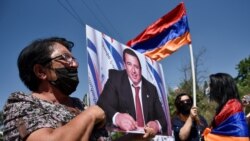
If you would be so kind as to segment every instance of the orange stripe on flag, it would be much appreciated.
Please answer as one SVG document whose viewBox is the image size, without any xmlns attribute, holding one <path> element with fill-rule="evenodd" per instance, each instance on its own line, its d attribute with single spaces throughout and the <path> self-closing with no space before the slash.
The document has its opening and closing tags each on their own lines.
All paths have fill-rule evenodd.
<svg viewBox="0 0 250 141">
<path fill-rule="evenodd" d="M 214 134 L 211 133 L 211 129 L 210 128 L 206 128 L 203 133 L 204 139 L 206 141 L 250 141 L 249 137 L 242 137 L 230 136 L 226 136 Z"/>
<path fill-rule="evenodd" d="M 170 55 L 174 52 L 176 51 L 184 45 L 187 44 L 191 43 L 191 36 L 189 32 L 186 32 L 186 33 L 179 37 L 175 38 L 175 39 L 168 42 L 164 45 L 158 48 L 151 51 L 148 51 L 144 54 L 147 56 L 157 61 L 161 60 L 166 57 Z"/>
<path fill-rule="evenodd" d="M 227 136 L 218 135 L 209 133 L 210 134 L 207 134 L 204 138 L 205 141 L 249 141 L 249 138 L 247 137 L 241 137 Z"/>
</svg>

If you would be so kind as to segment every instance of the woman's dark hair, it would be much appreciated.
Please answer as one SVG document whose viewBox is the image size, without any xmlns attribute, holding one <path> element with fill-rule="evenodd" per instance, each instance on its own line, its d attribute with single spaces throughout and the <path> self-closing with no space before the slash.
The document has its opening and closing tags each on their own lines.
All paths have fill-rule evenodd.
<svg viewBox="0 0 250 141">
<path fill-rule="evenodd" d="M 180 111 L 179 111 L 181 107 L 180 108 L 181 104 L 180 106 L 181 101 L 181 97 L 184 96 L 188 96 L 191 102 L 191 105 L 193 105 L 193 98 L 189 95 L 186 93 L 181 93 L 176 96 L 174 104 L 175 104 L 176 110 L 176 114 L 179 114 Z"/>
<path fill-rule="evenodd" d="M 132 56 L 136 57 L 139 63 L 139 67 L 141 68 L 141 64 L 139 59 L 136 53 L 130 49 L 126 48 L 125 50 L 124 48 L 123 55 L 123 60 L 125 64 L 125 58 L 126 60 L 125 55 L 126 54 L 128 54 Z"/>
<path fill-rule="evenodd" d="M 218 114 L 221 110 L 228 100 L 233 99 L 238 99 L 240 102 L 240 98 L 236 84 L 234 80 L 229 74 L 223 73 L 215 73 L 217 74 L 212 74 L 209 76 L 210 80 L 210 85 L 209 83 L 210 91 L 210 99 L 213 100 L 218 103 L 218 106 L 216 110 L 216 114 Z"/>
<path fill-rule="evenodd" d="M 19 76 L 28 89 L 32 91 L 36 91 L 38 88 L 40 81 L 36 76 L 33 70 L 34 65 L 36 64 L 47 65 L 49 59 L 50 61 L 51 57 L 51 55 L 53 51 L 53 46 L 55 43 L 59 43 L 66 47 L 70 52 L 73 46 L 74 46 L 73 42 L 69 41 L 68 41 L 64 38 L 54 37 L 50 37 L 52 38 L 40 39 L 34 41 L 29 45 L 24 48 L 20 53 L 17 62 L 18 67 L 19 71 Z"/>
</svg>

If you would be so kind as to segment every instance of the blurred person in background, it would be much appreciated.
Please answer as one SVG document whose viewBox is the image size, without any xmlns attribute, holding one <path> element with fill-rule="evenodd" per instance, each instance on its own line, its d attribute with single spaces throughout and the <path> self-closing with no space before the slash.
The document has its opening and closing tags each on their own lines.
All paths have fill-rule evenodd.
<svg viewBox="0 0 250 141">
<path fill-rule="evenodd" d="M 243 104 L 244 108 L 244 111 L 246 116 L 246 120 L 248 124 L 248 129 L 250 129 L 250 115 L 249 111 L 248 114 L 246 109 L 250 106 L 250 94 L 247 94 L 243 96 L 241 100 Z M 248 131 L 250 132 L 250 130 Z M 250 133 L 248 134 L 250 135 Z"/>
</svg>

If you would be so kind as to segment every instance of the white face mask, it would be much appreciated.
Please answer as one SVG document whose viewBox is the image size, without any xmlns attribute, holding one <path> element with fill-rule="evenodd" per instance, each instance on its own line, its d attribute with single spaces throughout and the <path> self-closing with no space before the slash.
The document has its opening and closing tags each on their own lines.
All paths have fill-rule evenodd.
<svg viewBox="0 0 250 141">
<path fill-rule="evenodd" d="M 208 86 L 205 90 L 205 94 L 208 99 L 209 103 L 210 101 L 210 87 Z"/>
<path fill-rule="evenodd" d="M 210 87 L 207 87 L 205 90 L 205 95 L 208 97 L 210 97 Z"/>
</svg>

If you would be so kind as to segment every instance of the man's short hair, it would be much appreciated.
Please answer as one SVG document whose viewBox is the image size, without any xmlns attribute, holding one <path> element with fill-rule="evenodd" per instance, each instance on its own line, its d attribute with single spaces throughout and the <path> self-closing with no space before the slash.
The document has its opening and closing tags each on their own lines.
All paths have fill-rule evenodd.
<svg viewBox="0 0 250 141">
<path fill-rule="evenodd" d="M 138 56 L 137 55 L 132 49 L 127 48 L 123 50 L 123 60 L 125 64 L 125 54 L 128 54 L 132 56 L 136 57 L 139 63 L 139 67 L 141 68 L 141 64 Z"/>
</svg>

